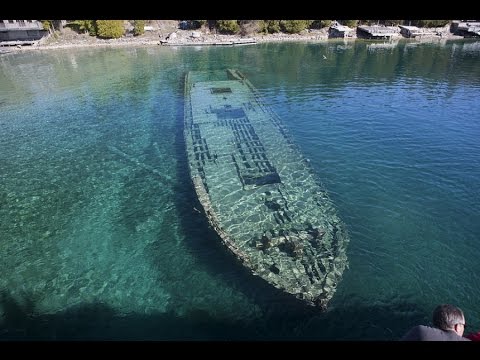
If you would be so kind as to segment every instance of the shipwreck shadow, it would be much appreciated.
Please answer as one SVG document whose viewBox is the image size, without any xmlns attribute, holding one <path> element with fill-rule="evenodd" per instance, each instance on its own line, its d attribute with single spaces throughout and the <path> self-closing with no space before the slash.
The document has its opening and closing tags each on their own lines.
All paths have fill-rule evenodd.
<svg viewBox="0 0 480 360">
<path fill-rule="evenodd" d="M 103 341 L 107 340 L 118 341 L 296 341 L 344 341 L 375 340 L 390 341 L 397 340 L 413 325 L 424 323 L 429 314 L 413 304 L 405 303 L 371 306 L 359 305 L 355 303 L 311 317 L 278 309 L 269 313 L 268 317 L 263 321 L 244 322 L 212 317 L 207 311 L 196 311 L 180 316 L 172 312 L 149 314 L 120 314 L 106 304 L 98 303 L 84 303 L 54 314 L 39 314 L 34 311 L 35 305 L 25 297 L 19 301 L 5 292 L 1 293 L 0 307 L 3 311 L 0 326 L 0 341 L 40 340 L 45 341 Z"/>
</svg>

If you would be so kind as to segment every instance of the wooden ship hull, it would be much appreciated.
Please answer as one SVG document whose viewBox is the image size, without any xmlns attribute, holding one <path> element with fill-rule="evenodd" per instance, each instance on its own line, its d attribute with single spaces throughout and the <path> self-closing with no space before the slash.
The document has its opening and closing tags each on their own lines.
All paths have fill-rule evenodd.
<svg viewBox="0 0 480 360">
<path fill-rule="evenodd" d="M 309 164 L 295 145 L 277 115 L 263 104 L 257 90 L 239 71 L 229 69 L 209 72 L 189 72 L 185 79 L 185 110 L 184 135 L 191 178 L 197 195 L 209 222 L 232 253 L 255 275 L 259 276 L 274 286 L 309 304 L 326 309 L 348 264 L 346 250 L 349 239 L 344 225 L 337 215 L 334 205 L 316 177 Z"/>
</svg>

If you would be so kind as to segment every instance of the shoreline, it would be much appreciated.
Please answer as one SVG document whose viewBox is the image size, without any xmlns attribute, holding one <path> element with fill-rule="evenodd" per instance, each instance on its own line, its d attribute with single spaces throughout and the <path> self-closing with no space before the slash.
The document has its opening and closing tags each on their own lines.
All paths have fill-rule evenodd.
<svg viewBox="0 0 480 360">
<path fill-rule="evenodd" d="M 46 38 L 41 39 L 31 45 L 0 45 L 0 49 L 9 49 L 8 53 L 25 51 L 40 50 L 50 50 L 79 48 L 100 47 L 124 47 L 133 46 L 137 47 L 148 46 L 229 46 L 252 45 L 262 43 L 285 42 L 302 42 L 319 43 L 340 41 L 351 42 L 358 40 L 365 41 L 371 41 L 372 43 L 385 42 L 393 43 L 403 39 L 414 43 L 418 42 L 450 40 L 455 40 L 464 39 L 463 36 L 454 35 L 448 32 L 442 32 L 438 34 L 430 34 L 415 38 L 407 38 L 400 34 L 387 39 L 364 39 L 356 36 L 343 38 L 339 37 L 329 37 L 327 32 L 322 29 L 300 34 L 287 34 L 283 33 L 267 34 L 256 34 L 245 37 L 234 35 L 224 35 L 201 33 L 193 38 L 192 34 L 196 32 L 185 30 L 178 30 L 174 32 L 176 35 L 174 39 L 167 39 L 156 33 L 149 33 L 136 37 L 124 37 L 117 39 L 101 39 L 82 34 L 77 34 L 68 36 L 60 35 L 55 39 L 53 34 Z"/>
</svg>

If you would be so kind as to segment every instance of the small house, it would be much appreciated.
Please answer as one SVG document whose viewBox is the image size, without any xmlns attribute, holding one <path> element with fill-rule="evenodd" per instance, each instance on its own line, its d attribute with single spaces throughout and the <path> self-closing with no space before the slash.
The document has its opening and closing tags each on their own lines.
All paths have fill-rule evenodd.
<svg viewBox="0 0 480 360">
<path fill-rule="evenodd" d="M 352 28 L 335 23 L 334 25 L 330 26 L 329 31 L 329 38 L 346 38 L 353 37 L 354 33 Z"/>
<path fill-rule="evenodd" d="M 37 20 L 0 20 L 0 45 L 19 44 L 31 44 L 38 40 L 42 38 L 46 33 L 41 22 Z"/>
</svg>

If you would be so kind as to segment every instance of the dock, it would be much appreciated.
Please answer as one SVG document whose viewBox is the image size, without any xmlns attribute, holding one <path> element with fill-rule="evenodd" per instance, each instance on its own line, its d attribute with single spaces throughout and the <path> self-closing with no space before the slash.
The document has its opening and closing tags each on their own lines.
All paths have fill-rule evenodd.
<svg viewBox="0 0 480 360">
<path fill-rule="evenodd" d="M 171 46 L 228 46 L 237 45 L 256 44 L 256 40 L 252 38 L 237 38 L 239 39 L 227 40 L 206 40 L 202 41 L 194 40 L 187 41 L 183 39 L 179 40 L 173 39 L 175 40 L 160 40 L 160 45 Z"/>
</svg>

